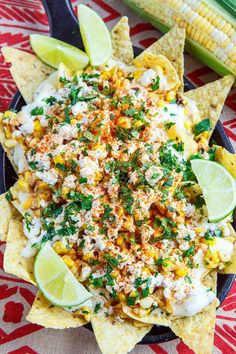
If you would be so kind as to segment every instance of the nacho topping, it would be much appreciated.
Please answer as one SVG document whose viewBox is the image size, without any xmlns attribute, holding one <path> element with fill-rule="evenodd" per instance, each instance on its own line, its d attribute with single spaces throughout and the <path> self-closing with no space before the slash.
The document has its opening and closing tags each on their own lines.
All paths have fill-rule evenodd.
<svg viewBox="0 0 236 354">
<path fill-rule="evenodd" d="M 136 66 L 116 65 L 115 61 L 107 67 L 59 77 L 60 88 L 56 89 L 50 83 L 43 85 L 34 102 L 22 108 L 21 112 L 6 112 L 1 121 L 7 139 L 6 143 L 13 151 L 14 162 L 18 168 L 19 181 L 11 190 L 13 203 L 24 216 L 24 233 L 29 242 L 21 254 L 25 257 L 34 256 L 44 243 L 49 242 L 80 281 L 89 288 L 99 290 L 101 296 L 96 298 L 93 308 L 95 314 L 113 314 L 119 316 L 122 301 L 133 308 L 134 312 L 141 317 L 150 313 L 165 313 L 180 316 L 192 316 L 208 306 L 215 298 L 214 291 L 202 284 L 202 279 L 209 270 L 215 268 L 223 269 L 226 263 L 230 261 L 233 250 L 233 241 L 229 233 L 227 220 L 215 224 L 209 223 L 205 204 L 191 168 L 190 159 L 196 158 L 214 160 L 214 150 L 207 147 L 207 139 L 210 128 L 208 117 L 201 118 L 195 102 L 177 93 L 180 81 L 169 81 L 170 63 L 163 65 L 163 58 L 152 63 L 150 54 L 141 64 L 137 61 Z"/>
</svg>

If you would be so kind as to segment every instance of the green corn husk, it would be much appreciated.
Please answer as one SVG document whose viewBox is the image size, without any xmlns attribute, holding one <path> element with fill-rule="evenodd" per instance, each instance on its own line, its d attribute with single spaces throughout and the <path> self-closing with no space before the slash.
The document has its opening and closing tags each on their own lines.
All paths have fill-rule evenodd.
<svg viewBox="0 0 236 354">
<path fill-rule="evenodd" d="M 175 25 L 175 21 L 172 17 L 174 10 L 168 7 L 169 15 L 170 16 L 166 16 L 166 11 L 167 6 L 160 1 L 156 0 L 123 0 L 123 2 L 129 6 L 135 12 L 141 17 L 150 23 L 156 28 L 162 32 L 166 33 L 171 28 Z M 201 44 L 187 36 L 186 41 L 185 48 L 187 52 L 191 54 L 197 58 L 206 65 L 222 76 L 229 74 L 236 76 L 236 69 L 233 70 L 219 59 L 215 54 L 211 52 Z M 211 10 L 219 14 L 232 24 L 232 26 L 236 27 L 236 18 L 232 15 L 233 11 L 236 11 L 236 0 L 229 0 L 225 1 L 228 5 L 223 8 L 214 0 L 209 0 L 205 2 L 211 9 Z M 223 4 L 224 1 L 218 1 L 218 2 Z M 231 9 L 231 13 L 227 12 Z M 235 8 L 233 5 L 234 2 Z M 236 86 L 236 79 L 235 84 Z"/>
</svg>

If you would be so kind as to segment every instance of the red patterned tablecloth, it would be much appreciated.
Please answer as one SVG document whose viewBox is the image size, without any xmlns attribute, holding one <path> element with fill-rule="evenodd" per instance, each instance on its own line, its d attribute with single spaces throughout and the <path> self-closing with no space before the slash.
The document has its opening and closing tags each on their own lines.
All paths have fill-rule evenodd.
<svg viewBox="0 0 236 354">
<path fill-rule="evenodd" d="M 93 334 L 84 328 L 64 330 L 47 330 L 26 321 L 25 317 L 34 299 L 35 290 L 33 286 L 3 272 L 3 263 L 4 243 L 0 243 L 0 353 L 19 354 L 31 354 L 35 353 L 44 354 L 54 353 L 63 354 L 95 354 L 100 353 Z M 47 34 L 49 30 L 47 20 L 40 0 L 0 0 L 0 46 L 13 46 L 20 49 L 29 50 L 29 33 L 35 33 Z M 121 1 L 107 0 L 109 1 L 94 0 L 81 2 L 88 4 L 100 14 L 111 29 L 122 15 L 128 15 L 130 22 L 132 40 L 135 45 L 141 47 L 147 47 L 157 39 L 161 34 L 151 26 L 135 15 Z M 217 312 L 217 320 L 213 353 L 232 354 L 236 352 L 236 282 L 227 297 Z M 187 76 L 195 85 L 200 86 L 217 78 L 215 73 L 190 56 L 186 54 L 185 67 Z M 236 91 L 234 88 L 229 95 L 221 117 L 224 128 L 235 148 L 236 148 Z M 8 67 L 0 54 L 0 111 L 6 110 L 16 90 L 15 85 L 9 73 Z M 193 353 L 177 338 L 170 342 L 157 345 L 143 346 L 137 346 L 132 353 L 141 354 L 149 354 L 153 353 L 164 354 L 188 354 Z M 79 1 L 73 1 L 74 7 Z"/>
</svg>

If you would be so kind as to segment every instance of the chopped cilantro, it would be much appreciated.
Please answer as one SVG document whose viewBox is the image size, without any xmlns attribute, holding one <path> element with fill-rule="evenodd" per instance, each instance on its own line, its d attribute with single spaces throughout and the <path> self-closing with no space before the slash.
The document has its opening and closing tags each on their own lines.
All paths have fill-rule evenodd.
<svg viewBox="0 0 236 354">
<path fill-rule="evenodd" d="M 79 248 L 83 248 L 85 243 L 85 240 L 83 240 L 85 239 L 81 240 L 78 246 Z"/>
<path fill-rule="evenodd" d="M 31 115 L 34 116 L 41 115 L 45 112 L 44 111 L 43 107 L 36 107 L 32 110 L 31 111 Z"/>
<path fill-rule="evenodd" d="M 183 252 L 183 257 L 186 258 L 184 257 L 189 257 L 193 255 L 195 250 L 195 246 L 193 245 L 191 246 L 190 247 L 190 248 Z"/>
<path fill-rule="evenodd" d="M 95 306 L 94 311 L 94 312 L 96 315 L 99 311 L 101 307 L 101 303 L 97 303 Z"/>
<path fill-rule="evenodd" d="M 176 124 L 177 123 L 171 122 L 166 122 L 168 123 L 164 123 L 164 126 L 165 130 L 169 130 L 170 128 Z"/>
<path fill-rule="evenodd" d="M 67 195 L 68 199 L 71 199 L 75 201 L 77 206 L 79 210 L 90 210 L 92 206 L 92 202 L 93 196 L 91 195 L 87 196 L 81 193 L 74 191 L 70 191 Z"/>
<path fill-rule="evenodd" d="M 103 276 L 98 278 L 93 278 L 91 274 L 89 278 L 90 279 L 90 283 L 96 288 L 100 288 L 103 287 L 104 276 L 103 278 Z"/>
<path fill-rule="evenodd" d="M 69 108 L 67 107 L 66 106 L 64 110 L 65 114 L 65 121 L 67 124 L 71 124 L 71 121 L 69 112 Z"/>
<path fill-rule="evenodd" d="M 56 163 L 55 167 L 56 165 L 56 169 L 57 168 L 61 170 L 62 171 L 66 171 L 66 167 L 65 164 L 61 163 Z"/>
<path fill-rule="evenodd" d="M 192 284 L 192 279 L 187 275 L 183 278 L 190 284 Z"/>
<path fill-rule="evenodd" d="M 116 258 L 110 254 L 105 254 L 104 258 L 106 259 L 109 265 L 113 268 L 117 266 L 118 266 L 119 262 L 119 259 Z"/>
<path fill-rule="evenodd" d="M 132 208 L 134 200 L 134 198 L 132 196 L 132 190 L 126 185 L 122 185 L 120 188 L 119 197 L 122 199 L 122 203 L 124 208 L 127 212 L 128 214 L 132 215 Z"/>
<path fill-rule="evenodd" d="M 102 222 L 106 221 L 108 219 L 110 222 L 110 218 L 112 209 L 108 204 L 103 204 L 104 212 L 102 216 Z M 113 216 L 111 221 L 115 220 L 114 219 Z"/>
<path fill-rule="evenodd" d="M 210 131 L 211 130 L 211 126 L 210 119 L 208 118 L 206 119 L 205 119 L 198 123 L 194 126 L 193 131 L 194 135 L 197 136 L 202 133 L 206 131 Z"/>
<path fill-rule="evenodd" d="M 195 201 L 195 203 L 194 204 L 197 209 L 200 209 L 204 204 L 205 206 L 205 201 L 202 195 L 197 195 Z"/>
<path fill-rule="evenodd" d="M 171 187 L 172 186 L 174 181 L 174 177 L 170 177 L 163 185 L 163 187 Z"/>
<path fill-rule="evenodd" d="M 37 168 L 38 162 L 36 161 L 28 161 L 28 163 L 30 167 L 32 170 L 36 170 Z"/>
<path fill-rule="evenodd" d="M 161 257 L 156 260 L 156 265 L 159 266 L 166 267 L 170 264 L 169 263 L 170 258 L 163 258 Z"/>
<path fill-rule="evenodd" d="M 130 306 L 134 306 L 136 302 L 137 298 L 138 297 L 133 297 L 129 296 L 128 298 L 127 296 L 126 302 L 127 300 L 127 305 Z"/>
<path fill-rule="evenodd" d="M 153 91 L 159 89 L 160 85 L 160 78 L 158 75 L 152 84 L 151 87 L 151 88 Z"/>
<path fill-rule="evenodd" d="M 51 106 L 56 103 L 57 100 L 56 99 L 54 96 L 51 96 L 47 98 L 46 97 L 45 101 L 47 104 Z"/>
<path fill-rule="evenodd" d="M 85 177 L 81 177 L 80 176 L 79 181 L 80 184 L 87 183 L 87 178 Z"/>
<path fill-rule="evenodd" d="M 5 195 L 6 200 L 9 202 L 13 199 L 13 197 L 10 190 L 8 190 L 8 191 Z"/>
</svg>

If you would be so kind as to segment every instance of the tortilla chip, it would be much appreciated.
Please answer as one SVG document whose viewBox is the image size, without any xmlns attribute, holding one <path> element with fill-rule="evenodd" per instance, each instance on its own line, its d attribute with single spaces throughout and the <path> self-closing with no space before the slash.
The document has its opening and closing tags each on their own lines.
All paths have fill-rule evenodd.
<svg viewBox="0 0 236 354">
<path fill-rule="evenodd" d="M 128 22 L 128 18 L 124 15 L 111 31 L 112 44 L 113 52 L 113 56 L 117 59 L 118 59 L 127 64 L 131 63 L 134 57 L 132 43 L 130 39 L 130 30 Z"/>
<path fill-rule="evenodd" d="M 131 318 L 142 322 L 145 323 L 153 324 L 163 326 L 170 326 L 171 322 L 171 320 L 165 316 L 157 314 L 153 314 L 151 313 L 148 315 L 140 317 L 132 310 L 132 308 L 124 304 L 122 308 L 123 308 L 123 312 L 129 316 Z"/>
<path fill-rule="evenodd" d="M 215 160 L 225 167 L 232 176 L 236 179 L 236 154 L 233 154 L 229 152 L 224 148 L 220 146 L 214 146 L 216 147 L 215 156 Z"/>
<path fill-rule="evenodd" d="M 178 74 L 179 79 L 181 82 L 181 88 L 183 92 L 184 59 L 184 55 L 185 33 L 185 29 L 181 28 L 176 24 L 172 29 L 155 42 L 139 55 L 140 58 L 146 53 L 152 53 L 156 55 L 160 54 L 166 57 L 172 64 L 176 70 Z"/>
<path fill-rule="evenodd" d="M 35 55 L 10 47 L 2 47 L 2 53 L 7 63 L 11 63 L 10 71 L 13 78 L 24 99 L 26 103 L 32 102 L 34 98 L 34 93 L 39 84 L 44 81 L 53 70 L 53 69 L 48 66 L 38 59 Z"/>
<path fill-rule="evenodd" d="M 6 197 L 6 193 L 5 193 L 0 196 L 0 212 L 1 216 L 0 221 L 0 239 L 1 241 L 5 241 L 7 240 L 7 236 L 9 224 L 12 219 L 16 220 L 20 220 L 21 218 L 20 214 L 18 212 L 12 205 L 12 204 L 7 201 L 5 195 Z"/>
<path fill-rule="evenodd" d="M 21 222 L 16 220 L 10 220 L 9 225 L 7 237 L 6 249 L 4 255 L 4 271 L 11 274 L 15 275 L 22 279 L 35 285 L 33 270 L 34 261 L 34 257 L 26 258 L 22 257 L 21 254 L 22 249 L 26 246 L 27 240 L 23 232 L 23 227 Z"/>
<path fill-rule="evenodd" d="M 133 323 L 133 321 L 128 319 L 121 323 L 116 321 L 115 323 L 111 317 L 99 316 L 94 316 L 91 321 L 93 329 L 98 345 L 100 349 L 103 354 L 125 354 L 133 349 L 136 344 L 152 329 L 152 325 L 144 325 L 144 326 L 140 323 L 141 326 L 136 327 Z"/>
<path fill-rule="evenodd" d="M 133 62 L 136 67 L 141 68 L 151 68 L 153 69 L 159 74 L 161 68 L 167 80 L 168 90 L 168 91 L 174 89 L 178 88 L 180 85 L 180 81 L 178 77 L 178 75 L 174 67 L 170 61 L 164 56 L 160 54 L 159 55 L 155 55 L 151 53 L 145 53 L 143 55 L 135 58 Z"/>
<path fill-rule="evenodd" d="M 80 327 L 87 323 L 82 317 L 77 317 L 71 312 L 65 310 L 61 308 L 54 306 L 45 299 L 41 292 L 38 292 L 31 309 L 29 313 L 26 318 L 26 319 L 32 323 L 40 325 L 46 328 L 60 329 Z"/>
<path fill-rule="evenodd" d="M 219 303 L 217 299 L 208 307 L 208 310 L 197 314 L 194 316 L 180 318 L 172 321 L 170 327 L 174 333 L 182 339 L 185 344 L 197 354 L 212 354 L 214 336 L 216 316 L 216 308 Z M 217 275 L 216 271 L 214 271 L 205 276 L 205 282 L 207 286 L 216 289 Z"/>
<path fill-rule="evenodd" d="M 186 97 L 195 101 L 199 110 L 200 116 L 202 120 L 209 118 L 211 123 L 211 129 L 208 136 L 208 141 L 211 135 L 220 116 L 223 106 L 231 87 L 234 82 L 234 76 L 228 75 L 220 79 L 193 90 L 186 92 L 185 95 Z"/>
<path fill-rule="evenodd" d="M 231 259 L 231 260 L 228 265 L 226 265 L 224 269 L 219 271 L 219 273 L 226 274 L 236 274 L 236 233 L 232 225 L 230 224 L 229 223 L 230 232 L 230 236 L 234 238 L 234 248 L 233 253 Z"/>
</svg>

